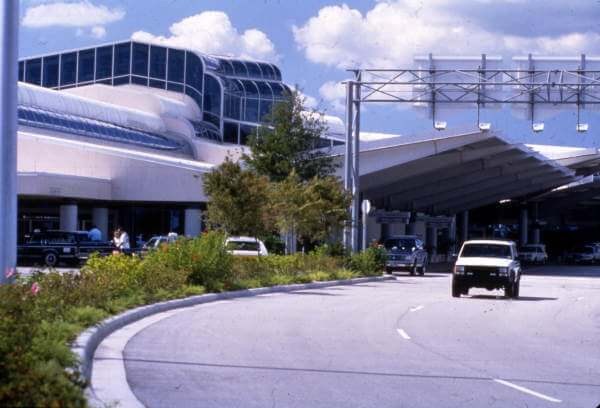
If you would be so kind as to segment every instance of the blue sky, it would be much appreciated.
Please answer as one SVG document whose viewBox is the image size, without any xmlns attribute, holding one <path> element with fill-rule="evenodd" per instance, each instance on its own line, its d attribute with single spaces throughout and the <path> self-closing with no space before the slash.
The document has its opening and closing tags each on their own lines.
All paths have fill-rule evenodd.
<svg viewBox="0 0 600 408">
<path fill-rule="evenodd" d="M 336 84 L 347 77 L 346 67 L 409 67 L 414 54 L 477 55 L 483 53 L 502 55 L 508 62 L 512 56 L 527 54 L 576 56 L 581 53 L 600 55 L 600 2 L 571 0 L 567 6 L 563 0 L 391 0 L 372 1 L 264 0 L 84 0 L 21 0 L 20 56 L 25 56 L 126 39 L 132 37 L 193 47 L 205 52 L 246 56 L 274 61 L 281 67 L 286 83 L 297 84 L 310 98 L 310 102 L 331 114 L 343 117 L 343 89 Z M 545 120 L 547 130 L 540 134 L 532 134 L 529 121 L 519 119 L 507 111 L 489 113 L 494 129 L 500 129 L 511 138 L 528 142 L 573 145 L 600 145 L 600 112 L 585 112 L 581 115 L 590 125 L 591 131 L 584 135 L 575 133 L 576 114 L 572 111 Z M 363 130 L 404 134 L 431 130 L 431 120 L 415 114 L 412 109 L 369 105 L 363 115 Z M 475 124 L 475 110 L 470 109 L 456 115 L 448 116 L 449 130 Z"/>
</svg>

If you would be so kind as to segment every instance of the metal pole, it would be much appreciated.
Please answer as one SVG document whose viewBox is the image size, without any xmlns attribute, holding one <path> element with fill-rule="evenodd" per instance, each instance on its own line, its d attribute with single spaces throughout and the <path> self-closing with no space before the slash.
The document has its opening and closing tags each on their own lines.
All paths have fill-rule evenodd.
<svg viewBox="0 0 600 408">
<path fill-rule="evenodd" d="M 0 284 L 10 282 L 10 276 L 16 265 L 17 215 L 17 192 L 16 188 L 17 180 L 16 164 L 17 146 L 17 95 L 18 65 L 18 44 L 19 0 L 5 0 L 0 5 L 0 17 L 2 24 L 0 28 L 0 82 L 3 86 L 0 98 L 0 193 Z"/>
<path fill-rule="evenodd" d="M 354 85 L 352 81 L 347 81 L 346 86 L 347 95 L 346 102 L 346 137 L 345 146 L 344 169 L 345 170 L 344 185 L 345 190 L 351 192 L 353 183 L 352 180 L 352 168 L 353 164 L 352 159 L 353 116 L 353 100 L 354 92 L 353 87 Z M 351 233 L 352 229 L 350 223 L 346 223 L 343 234 L 343 245 L 346 250 L 351 250 Z"/>
<path fill-rule="evenodd" d="M 360 120 L 361 76 L 360 71 L 356 71 L 356 81 L 354 84 L 353 113 L 354 121 L 352 155 L 352 185 L 351 189 L 352 195 L 352 200 L 351 217 L 352 221 L 351 244 L 353 253 L 358 252 L 360 247 L 360 233 L 359 229 L 360 217 L 360 170 L 359 163 L 360 143 L 359 139 L 360 131 Z"/>
</svg>

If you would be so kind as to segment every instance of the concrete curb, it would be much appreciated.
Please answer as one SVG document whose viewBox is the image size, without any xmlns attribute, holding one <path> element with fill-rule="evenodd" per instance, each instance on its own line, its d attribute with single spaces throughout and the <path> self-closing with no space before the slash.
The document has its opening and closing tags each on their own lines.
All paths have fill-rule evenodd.
<svg viewBox="0 0 600 408">
<path fill-rule="evenodd" d="M 259 288 L 227 292 L 206 294 L 152 304 L 132 309 L 107 319 L 81 333 L 71 345 L 71 351 L 77 356 L 79 363 L 78 368 L 87 382 L 91 384 L 92 367 L 95 352 L 99 344 L 112 333 L 132 323 L 151 315 L 179 308 L 187 307 L 220 300 L 254 296 L 272 293 L 277 293 L 344 285 L 349 285 L 395 279 L 391 276 L 379 276 L 375 277 L 359 278 L 345 280 L 316 282 L 305 284 L 297 284 Z M 86 392 L 87 399 L 94 399 L 93 392 L 88 385 Z"/>
</svg>

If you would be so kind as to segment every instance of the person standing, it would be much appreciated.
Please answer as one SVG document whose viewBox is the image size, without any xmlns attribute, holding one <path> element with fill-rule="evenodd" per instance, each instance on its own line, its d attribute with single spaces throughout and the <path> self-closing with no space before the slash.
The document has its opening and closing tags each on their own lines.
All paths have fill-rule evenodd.
<svg viewBox="0 0 600 408">
<path fill-rule="evenodd" d="M 123 229 L 120 226 L 118 229 L 120 235 L 119 236 L 119 244 L 120 244 L 119 248 L 121 252 L 125 253 L 129 253 L 130 249 L 130 242 L 128 233 Z"/>
<path fill-rule="evenodd" d="M 94 224 L 88 233 L 88 238 L 90 241 L 94 241 L 97 242 L 102 240 L 102 233 L 100 229 L 95 225 Z"/>
</svg>

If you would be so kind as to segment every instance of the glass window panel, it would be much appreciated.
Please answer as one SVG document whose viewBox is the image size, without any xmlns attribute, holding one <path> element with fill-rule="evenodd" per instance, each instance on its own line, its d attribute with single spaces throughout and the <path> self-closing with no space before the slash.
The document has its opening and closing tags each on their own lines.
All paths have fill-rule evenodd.
<svg viewBox="0 0 600 408">
<path fill-rule="evenodd" d="M 105 79 L 101 80 L 97 80 L 95 83 L 101 84 L 112 85 L 112 79 Z"/>
<path fill-rule="evenodd" d="M 260 95 L 261 99 L 272 99 L 273 97 L 272 91 L 268 83 L 261 81 L 257 81 L 255 82 L 259 90 Z"/>
<path fill-rule="evenodd" d="M 224 122 L 223 141 L 227 143 L 238 144 L 238 124 L 230 122 Z"/>
<path fill-rule="evenodd" d="M 173 49 L 169 49 L 168 54 L 168 80 L 171 81 L 183 83 L 184 81 L 184 73 L 185 53 L 184 51 Z"/>
<path fill-rule="evenodd" d="M 246 61 L 246 66 L 248 70 L 250 77 L 258 78 L 262 78 L 263 76 L 262 72 L 258 64 L 253 62 Z"/>
<path fill-rule="evenodd" d="M 232 65 L 229 61 L 225 60 L 220 60 L 220 67 L 219 71 L 225 74 L 226 75 L 234 75 L 234 70 Z"/>
<path fill-rule="evenodd" d="M 134 76 L 132 75 L 131 79 L 131 83 L 141 85 L 148 86 L 148 79 L 144 77 Z"/>
<path fill-rule="evenodd" d="M 149 84 L 150 87 L 165 89 L 166 85 L 166 83 L 165 81 L 150 79 Z"/>
<path fill-rule="evenodd" d="M 203 115 L 203 120 L 205 121 L 213 124 L 219 128 L 220 128 L 220 117 L 216 115 L 212 114 L 208 112 L 204 112 Z"/>
<path fill-rule="evenodd" d="M 183 85 L 178 84 L 170 82 L 168 82 L 167 85 L 167 89 L 170 91 L 178 92 L 183 93 L 184 91 Z"/>
<path fill-rule="evenodd" d="M 285 91 L 282 85 L 274 82 L 270 84 L 271 87 L 275 98 L 277 98 L 282 99 Z"/>
<path fill-rule="evenodd" d="M 251 98 L 247 98 L 245 101 L 244 119 L 245 121 L 259 123 L 258 115 L 259 107 L 259 103 L 258 99 Z"/>
<path fill-rule="evenodd" d="M 18 67 L 18 80 L 20 81 L 24 81 L 24 61 L 20 61 Z"/>
<path fill-rule="evenodd" d="M 202 106 L 203 102 L 202 97 L 197 91 L 192 88 L 186 85 L 185 89 L 185 93 L 193 99 L 197 104 L 200 109 L 202 109 Z"/>
<path fill-rule="evenodd" d="M 144 76 L 148 76 L 148 44 L 133 43 L 133 58 L 132 73 L 137 75 Z"/>
<path fill-rule="evenodd" d="M 256 132 L 256 127 L 244 125 L 240 125 L 240 144 L 245 145 L 247 145 L 249 141 L 250 136 L 253 136 Z"/>
<path fill-rule="evenodd" d="M 276 79 L 275 71 L 274 71 L 272 66 L 270 64 L 264 63 L 260 63 L 260 67 L 263 73 L 264 78 L 269 79 Z"/>
<path fill-rule="evenodd" d="M 270 101 L 266 101 L 261 99 L 260 104 L 260 120 L 269 122 L 270 120 L 270 116 L 273 103 Z"/>
<path fill-rule="evenodd" d="M 257 96 L 259 95 L 257 86 L 256 85 L 253 81 L 245 80 L 241 80 L 242 83 L 244 87 L 246 95 L 249 96 Z"/>
<path fill-rule="evenodd" d="M 203 68 L 202 63 L 199 57 L 195 54 L 191 52 L 186 52 L 186 84 L 195 88 L 197 91 L 202 92 Z"/>
<path fill-rule="evenodd" d="M 220 116 L 221 112 L 220 106 L 221 102 L 221 89 L 220 85 L 217 80 L 213 77 L 207 75 L 205 79 L 206 84 L 206 88 L 204 94 L 204 105 L 203 107 L 204 111 L 212 113 Z"/>
<path fill-rule="evenodd" d="M 272 67 L 275 73 L 275 79 L 280 80 L 282 79 L 282 77 L 280 69 L 275 65 L 271 65 L 273 64 L 269 65 Z"/>
<path fill-rule="evenodd" d="M 78 82 L 85 82 L 94 80 L 95 54 L 95 49 L 85 50 L 79 51 L 78 56 Z"/>
<path fill-rule="evenodd" d="M 60 86 L 69 85 L 75 83 L 76 77 L 76 73 L 77 55 L 74 51 L 73 53 L 63 54 L 61 56 L 61 65 Z"/>
<path fill-rule="evenodd" d="M 31 59 L 26 61 L 25 70 L 25 81 L 32 84 L 41 85 L 41 58 L 37 58 L 35 59 Z"/>
<path fill-rule="evenodd" d="M 44 57 L 43 62 L 43 87 L 54 87 L 58 86 L 59 62 L 59 58 L 57 54 L 53 56 Z"/>
<path fill-rule="evenodd" d="M 241 98 L 239 97 L 228 94 L 225 94 L 224 105 L 224 116 L 228 117 L 228 118 L 240 120 L 240 110 Z"/>
<path fill-rule="evenodd" d="M 108 78 L 112 76 L 113 50 L 113 46 L 105 46 L 97 49 L 96 60 L 96 80 Z"/>
<path fill-rule="evenodd" d="M 248 76 L 248 72 L 245 66 L 242 62 L 236 60 L 232 60 L 231 62 L 233 66 L 234 70 L 236 76 L 241 76 L 246 77 Z"/>
<path fill-rule="evenodd" d="M 113 84 L 114 86 L 128 84 L 130 83 L 130 76 L 125 76 L 121 77 L 118 77 L 113 79 Z"/>
<path fill-rule="evenodd" d="M 126 75 L 130 73 L 131 43 L 127 42 L 128 43 L 115 44 L 115 57 L 114 76 Z"/>
<path fill-rule="evenodd" d="M 166 79 L 166 62 L 167 64 L 166 48 L 162 47 L 154 46 L 150 46 L 150 76 L 154 78 L 162 79 Z"/>
</svg>

